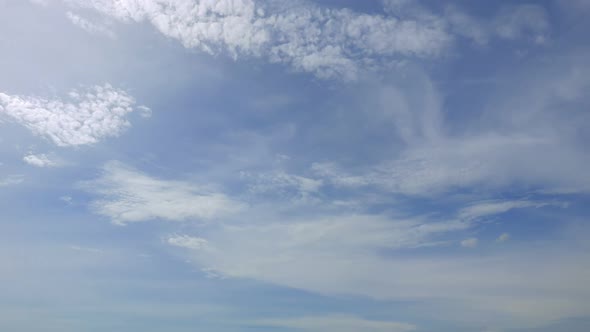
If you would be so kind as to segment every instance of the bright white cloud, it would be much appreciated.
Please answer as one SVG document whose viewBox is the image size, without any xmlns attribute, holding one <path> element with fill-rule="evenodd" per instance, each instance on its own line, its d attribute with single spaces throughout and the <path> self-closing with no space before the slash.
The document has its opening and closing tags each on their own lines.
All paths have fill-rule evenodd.
<svg viewBox="0 0 590 332">
<path fill-rule="evenodd" d="M 95 212 L 111 219 L 113 223 L 122 224 L 159 219 L 173 221 L 208 221 L 234 214 L 242 208 L 243 204 L 233 200 L 223 194 L 186 182 L 155 179 L 118 162 L 110 162 L 104 166 L 102 176 L 95 180 L 83 183 L 82 188 L 102 198 L 93 201 L 93 208 Z"/>
<path fill-rule="evenodd" d="M 23 157 L 23 161 L 30 165 L 38 167 L 54 167 L 59 166 L 59 162 L 55 160 L 54 160 L 47 155 L 45 154 L 35 154 L 29 153 L 31 154 L 28 154 Z"/>
<path fill-rule="evenodd" d="M 365 319 L 349 315 L 329 315 L 327 316 L 312 316 L 295 318 L 269 319 L 255 321 L 254 324 L 267 327 L 284 328 L 296 329 L 301 331 L 318 332 L 356 332 L 360 331 L 373 332 L 407 332 L 414 331 L 418 328 L 412 324 L 396 322 Z"/>
<path fill-rule="evenodd" d="M 23 125 L 37 135 L 46 137 L 59 146 L 76 146 L 96 143 L 104 138 L 117 136 L 131 125 L 125 116 L 134 111 L 135 100 L 130 95 L 107 84 L 103 86 L 97 86 L 84 90 L 72 90 L 69 94 L 67 99 L 48 99 L 37 97 L 17 96 L 0 93 L 0 115 L 6 116 Z"/>
</svg>

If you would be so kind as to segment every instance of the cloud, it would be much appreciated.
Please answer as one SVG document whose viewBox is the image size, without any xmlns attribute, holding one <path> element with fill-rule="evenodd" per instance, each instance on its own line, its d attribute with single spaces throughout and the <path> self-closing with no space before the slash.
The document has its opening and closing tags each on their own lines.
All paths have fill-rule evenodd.
<svg viewBox="0 0 590 332">
<path fill-rule="evenodd" d="M 68 205 L 72 205 L 73 203 L 73 198 L 70 196 L 61 196 L 59 199 Z"/>
<path fill-rule="evenodd" d="M 517 200 L 513 201 L 481 201 L 464 208 L 459 213 L 460 217 L 468 220 L 472 220 L 490 215 L 500 214 L 514 209 L 532 207 L 538 208 L 549 205 L 566 207 L 566 204 L 557 202 L 539 202 L 524 200 Z"/>
<path fill-rule="evenodd" d="M 24 181 L 24 177 L 21 175 L 13 175 L 2 178 L 0 178 L 0 187 L 15 185 L 23 182 Z"/>
<path fill-rule="evenodd" d="M 345 295 L 365 296 L 380 300 L 416 300 L 431 309 L 442 299 L 454 305 L 434 309 L 464 321 L 480 321 L 482 312 L 499 320 L 495 326 L 525 326 L 590 312 L 585 299 L 590 297 L 582 278 L 590 272 L 590 266 L 578 264 L 583 257 L 570 256 L 572 252 L 553 243 L 546 248 L 550 263 L 535 263 L 539 251 L 523 246 L 519 252 L 483 252 L 478 257 L 446 254 L 445 246 L 458 241 L 467 248 L 475 248 L 479 241 L 475 238 L 459 239 L 488 218 L 515 209 L 562 208 L 562 203 L 518 200 L 512 201 L 485 200 L 457 209 L 452 216 L 389 216 L 384 214 L 352 213 L 346 209 L 338 211 L 323 210 L 315 205 L 307 206 L 301 216 L 283 211 L 280 207 L 258 206 L 254 205 L 240 213 L 239 222 L 231 218 L 220 224 L 212 224 L 198 236 L 187 234 L 176 234 L 165 239 L 170 245 L 187 249 L 191 261 L 210 274 L 224 278 L 249 278 L 326 295 Z M 421 252 L 432 246 L 439 246 L 436 257 Z M 574 299 L 567 295 L 574 289 L 581 291 L 580 299 Z M 405 255 L 409 250 L 415 254 Z"/>
<path fill-rule="evenodd" d="M 411 196 L 434 196 L 458 190 L 473 190 L 488 192 L 517 187 L 550 192 L 590 192 L 590 177 L 583 177 L 590 159 L 584 149 L 583 124 L 588 121 L 582 110 L 586 109 L 583 93 L 590 85 L 588 70 L 581 58 L 587 54 L 571 54 L 569 63 L 555 60 L 555 64 L 539 70 L 539 66 L 524 69 L 513 77 L 503 76 L 490 86 L 496 86 L 489 101 L 477 112 L 479 120 L 463 120 L 460 129 L 452 129 L 457 125 L 445 114 L 452 113 L 469 118 L 470 110 L 444 109 L 445 101 L 431 79 L 419 70 L 407 70 L 403 80 L 395 77 L 372 84 L 361 96 L 371 129 L 387 131 L 391 138 L 373 143 L 372 149 L 388 144 L 397 148 L 379 150 L 380 154 L 370 163 L 340 164 L 330 160 L 315 163 L 311 167 L 316 176 L 323 178 L 325 185 L 331 185 L 345 191 L 362 188 Z M 536 81 L 529 78 L 538 75 Z M 520 94 L 513 94 L 517 88 Z"/>
<path fill-rule="evenodd" d="M 511 237 L 510 234 L 506 233 L 504 233 L 500 235 L 496 240 L 496 242 L 500 242 L 499 243 L 508 241 L 510 238 Z"/>
<path fill-rule="evenodd" d="M 81 188 L 102 198 L 92 201 L 92 207 L 95 212 L 111 219 L 114 224 L 125 224 L 131 222 L 138 222 L 158 219 L 172 221 L 207 221 L 217 219 L 234 214 L 243 208 L 243 204 L 233 200 L 225 195 L 187 182 L 166 180 L 162 180 L 148 176 L 121 163 L 113 161 L 106 164 L 103 168 L 103 173 L 101 177 L 81 184 Z"/>
<path fill-rule="evenodd" d="M 403 60 L 413 58 L 433 58 L 445 53 L 457 37 L 466 37 L 483 44 L 494 38 L 513 39 L 533 36 L 534 40 L 541 42 L 549 29 L 543 8 L 532 4 L 504 7 L 494 19 L 475 18 L 455 7 L 450 7 L 444 15 L 435 14 L 417 2 L 405 1 L 385 1 L 382 14 L 359 13 L 348 9 L 325 8 L 308 1 L 202 0 L 156 0 L 134 1 L 96 0 L 87 1 L 75 0 L 62 0 L 73 8 L 92 9 L 108 17 L 124 22 L 149 22 L 161 33 L 182 43 L 183 47 L 196 49 L 212 54 L 228 54 L 232 57 L 256 57 L 287 65 L 298 71 L 309 72 L 320 78 L 337 78 L 354 81 L 363 71 L 388 68 Z M 93 23 L 69 11 L 68 18 L 75 24 L 92 33 L 113 34 L 108 28 Z"/>
<path fill-rule="evenodd" d="M 66 12 L 66 17 L 75 25 L 79 27 L 87 32 L 91 34 L 104 35 L 110 38 L 115 38 L 116 36 L 113 31 L 103 24 L 98 24 L 90 21 L 70 11 Z"/>
<path fill-rule="evenodd" d="M 478 243 L 478 239 L 476 238 L 469 238 L 462 241 L 461 242 L 461 246 L 468 248 L 473 248 L 477 247 Z"/>
<path fill-rule="evenodd" d="M 172 236 L 167 239 L 167 243 L 173 246 L 175 246 L 195 250 L 200 250 L 208 248 L 208 241 L 203 238 L 193 237 L 185 235 L 178 235 L 176 236 Z"/>
<path fill-rule="evenodd" d="M 105 138 L 118 136 L 131 125 L 125 117 L 134 110 L 135 100 L 130 95 L 107 84 L 103 86 L 95 86 L 85 90 L 72 90 L 69 94 L 67 99 L 46 99 L 38 97 L 17 96 L 0 93 L 0 115 L 4 115 L 25 126 L 35 134 L 49 139 L 57 145 L 61 147 L 94 144 Z"/>
<path fill-rule="evenodd" d="M 544 138 L 520 136 L 506 136 L 492 134 L 472 136 L 462 139 L 444 139 L 430 143 L 412 145 L 402 151 L 397 158 L 370 166 L 363 172 L 352 173 L 345 171 L 333 163 L 317 163 L 311 167 L 334 185 L 341 187 L 360 187 L 365 186 L 378 187 L 388 191 L 407 195 L 430 196 L 462 188 L 498 189 L 512 185 L 528 185 L 540 188 L 570 188 L 577 191 L 590 191 L 590 181 L 580 181 L 576 174 L 583 173 L 582 166 L 587 157 L 579 152 Z M 564 162 L 560 166 L 562 170 L 572 167 L 578 172 L 564 172 L 553 167 L 552 157 L 561 156 Z"/>
<path fill-rule="evenodd" d="M 544 41 L 544 35 L 549 29 L 546 11 L 540 6 L 527 4 L 529 5 L 510 6 L 503 8 L 502 12 L 495 19 L 493 25 L 498 36 L 508 39 L 516 39 L 520 38 L 524 35 L 529 34 L 533 36 L 535 42 L 540 42 Z"/>
<path fill-rule="evenodd" d="M 360 70 L 382 63 L 387 64 L 396 58 L 413 57 L 433 57 L 443 52 L 448 46 L 452 39 L 445 30 L 444 22 L 435 17 L 422 17 L 402 19 L 391 16 L 363 14 L 346 9 L 330 9 L 317 6 L 310 2 L 296 1 L 290 3 L 246 0 L 233 0 L 213 1 L 209 0 L 193 1 L 176 0 L 172 1 L 153 0 L 124 2 L 118 1 L 87 1 L 69 0 L 65 3 L 76 7 L 91 8 L 107 16 L 126 22 L 133 21 L 137 22 L 148 21 L 166 36 L 179 40 L 185 47 L 198 49 L 212 54 L 227 53 L 234 57 L 262 57 L 273 63 L 287 64 L 296 70 L 312 73 L 322 78 L 333 78 L 354 79 Z"/>
<path fill-rule="evenodd" d="M 267 327 L 296 329 L 301 331 L 320 332 L 355 332 L 359 331 L 374 332 L 407 332 L 414 331 L 418 328 L 412 324 L 396 322 L 365 319 L 349 315 L 328 315 L 326 316 L 313 316 L 294 318 L 270 319 L 259 320 L 252 322 L 256 325 Z"/>
<path fill-rule="evenodd" d="M 585 277 L 590 274 L 590 265 L 579 263 L 588 261 L 587 255 L 580 252 L 573 256 L 570 251 L 551 246 L 541 251 L 523 247 L 517 253 L 493 252 L 471 257 L 447 255 L 442 251 L 434 257 L 417 253 L 413 255 L 396 254 L 393 249 L 422 242 L 436 233 L 437 226 L 443 226 L 440 234 L 453 234 L 452 225 L 439 225 L 435 222 L 420 224 L 413 221 L 388 220 L 377 217 L 359 216 L 342 216 L 331 219 L 308 219 L 304 221 L 284 220 L 272 224 L 252 225 L 229 225 L 206 233 L 207 250 L 202 250 L 200 244 L 190 254 L 191 261 L 210 272 L 228 278 L 248 278 L 325 295 L 346 295 L 363 296 L 386 301 L 418 301 L 431 309 L 422 314 L 432 316 L 434 312 L 441 312 L 441 317 L 456 317 L 462 321 L 481 322 L 481 313 L 498 320 L 496 326 L 515 326 L 539 325 L 557 319 L 590 313 Z M 432 309 L 441 299 L 445 299 L 444 306 Z M 464 243 L 472 248 L 477 242 L 470 240 Z M 542 263 L 536 259 L 540 254 L 546 255 Z M 190 240 L 181 245 L 190 250 Z M 571 292 L 576 292 L 578 297 L 570 297 Z"/>
<path fill-rule="evenodd" d="M 538 44 L 542 44 L 546 39 L 550 32 L 550 26 L 545 9 L 541 6 L 529 4 L 523 5 L 511 5 L 501 7 L 499 12 L 493 17 L 489 19 L 485 18 L 477 18 L 469 15 L 456 6 L 450 5 L 445 8 L 445 16 L 449 23 L 452 31 L 456 34 L 472 39 L 476 43 L 484 45 L 489 43 L 491 39 L 495 37 L 501 39 L 508 40 L 527 39 Z"/>
<path fill-rule="evenodd" d="M 23 157 L 23 161 L 32 166 L 41 167 L 54 167 L 59 166 L 59 162 L 50 158 L 50 157 L 45 154 L 35 154 L 29 153 L 31 154 L 28 154 Z"/>
<path fill-rule="evenodd" d="M 288 173 L 281 170 L 276 171 L 255 173 L 242 171 L 240 174 L 242 178 L 248 182 L 249 192 L 255 195 L 272 195 L 276 197 L 291 197 L 296 200 L 304 200 L 312 199 L 314 195 L 319 192 L 323 184 L 322 179 L 316 179 Z"/>
</svg>

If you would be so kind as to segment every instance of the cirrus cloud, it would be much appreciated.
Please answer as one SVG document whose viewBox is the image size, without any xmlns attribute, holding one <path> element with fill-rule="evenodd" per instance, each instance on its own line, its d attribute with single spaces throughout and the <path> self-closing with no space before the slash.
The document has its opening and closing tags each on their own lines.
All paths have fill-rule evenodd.
<svg viewBox="0 0 590 332">
<path fill-rule="evenodd" d="M 81 187 L 91 193 L 102 196 L 102 199 L 95 200 L 92 205 L 95 212 L 111 219 L 113 223 L 121 225 L 132 222 L 148 221 L 156 219 L 172 221 L 187 221 L 191 220 L 204 221 L 216 219 L 235 213 L 244 206 L 240 203 L 235 201 L 223 194 L 215 192 L 207 188 L 194 185 L 188 182 L 165 180 L 153 178 L 119 162 L 114 161 L 106 164 L 103 168 L 103 176 L 97 179 L 82 183 Z"/>
</svg>

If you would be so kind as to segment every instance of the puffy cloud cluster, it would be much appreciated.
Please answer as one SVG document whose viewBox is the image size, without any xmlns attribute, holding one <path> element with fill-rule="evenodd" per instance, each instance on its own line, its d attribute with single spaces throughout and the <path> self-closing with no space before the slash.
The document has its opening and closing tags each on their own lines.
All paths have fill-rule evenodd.
<svg viewBox="0 0 590 332">
<path fill-rule="evenodd" d="M 95 86 L 83 91 L 77 90 L 72 90 L 66 99 L 48 99 L 32 96 L 22 96 L 0 93 L 0 115 L 4 115 L 25 126 L 35 134 L 49 139 L 58 146 L 76 146 L 96 143 L 104 138 L 117 136 L 130 126 L 127 115 L 134 111 L 135 99 L 124 91 L 107 84 L 103 86 Z"/>
<path fill-rule="evenodd" d="M 48 156 L 49 155 L 43 154 L 35 154 L 29 153 L 31 154 L 28 154 L 23 157 L 23 161 L 30 165 L 38 167 L 54 167 L 59 165 L 59 163 Z"/>
</svg>

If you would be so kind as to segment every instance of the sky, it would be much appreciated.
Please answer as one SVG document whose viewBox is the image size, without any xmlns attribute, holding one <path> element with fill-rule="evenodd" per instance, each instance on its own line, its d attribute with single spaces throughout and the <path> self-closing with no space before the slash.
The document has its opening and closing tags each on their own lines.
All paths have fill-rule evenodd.
<svg viewBox="0 0 590 332">
<path fill-rule="evenodd" d="M 584 332 L 590 330 L 590 96 L 589 0 L 501 1 L 365 0 L 0 0 L 0 331 L 241 332 Z"/>
</svg>

